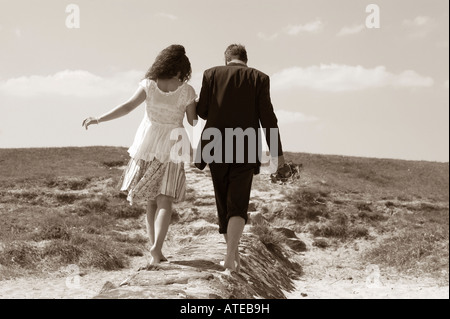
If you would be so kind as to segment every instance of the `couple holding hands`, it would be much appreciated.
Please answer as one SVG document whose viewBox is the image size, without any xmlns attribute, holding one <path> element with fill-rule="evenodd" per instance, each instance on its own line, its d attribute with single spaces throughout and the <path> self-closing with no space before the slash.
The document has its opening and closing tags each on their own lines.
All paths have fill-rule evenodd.
<svg viewBox="0 0 450 319">
<path fill-rule="evenodd" d="M 279 173 L 283 174 L 284 160 L 278 127 L 270 96 L 270 81 L 268 75 L 247 66 L 247 53 L 244 45 L 232 44 L 225 50 L 225 65 L 212 68 L 204 71 L 201 91 L 198 97 L 193 87 L 188 84 L 192 72 L 190 62 L 182 45 L 172 45 L 161 51 L 141 82 L 138 89 L 130 99 L 100 117 L 89 117 L 82 122 L 86 130 L 90 125 L 112 120 L 126 115 L 145 101 L 146 105 L 145 115 L 137 131 L 133 144 L 129 149 L 130 161 L 123 174 L 120 183 L 121 191 L 128 191 L 128 199 L 132 205 L 134 197 L 148 200 L 146 222 L 150 243 L 151 265 L 166 261 L 162 249 L 170 224 L 173 204 L 185 200 L 186 182 L 184 164 L 190 160 L 191 156 L 174 156 L 174 146 L 178 141 L 172 137 L 174 130 L 186 140 L 187 136 L 183 124 L 185 115 L 189 124 L 195 126 L 199 116 L 206 121 L 195 159 L 195 166 L 202 170 L 208 165 L 211 173 L 218 215 L 219 232 L 224 235 L 227 245 L 227 251 L 223 266 L 226 271 L 240 271 L 239 243 L 245 226 L 248 220 L 248 208 L 253 176 L 260 173 L 261 161 L 261 139 L 251 139 L 249 132 L 258 132 L 262 127 L 269 148 L 272 164 Z M 239 129 L 247 133 L 242 139 L 236 138 L 226 139 L 225 135 L 230 130 Z M 212 139 L 211 130 L 220 134 Z"/>
</svg>

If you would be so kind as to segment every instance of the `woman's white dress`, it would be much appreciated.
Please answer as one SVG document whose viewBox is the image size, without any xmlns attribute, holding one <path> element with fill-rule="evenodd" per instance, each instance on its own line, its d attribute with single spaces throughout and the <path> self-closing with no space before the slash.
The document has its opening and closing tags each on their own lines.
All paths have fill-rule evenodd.
<svg viewBox="0 0 450 319">
<path fill-rule="evenodd" d="M 175 202 L 184 201 L 186 192 L 184 162 L 190 162 L 192 149 L 185 129 L 183 125 L 183 121 L 187 106 L 194 102 L 197 97 L 194 88 L 185 82 L 174 92 L 164 92 L 158 88 L 157 83 L 149 79 L 144 79 L 139 84 L 146 91 L 146 108 L 144 117 L 136 133 L 134 141 L 128 151 L 131 158 L 127 167 L 124 171 L 120 184 L 120 190 L 128 192 L 128 200 L 132 205 L 135 198 L 153 200 L 161 194 L 173 197 Z"/>
</svg>

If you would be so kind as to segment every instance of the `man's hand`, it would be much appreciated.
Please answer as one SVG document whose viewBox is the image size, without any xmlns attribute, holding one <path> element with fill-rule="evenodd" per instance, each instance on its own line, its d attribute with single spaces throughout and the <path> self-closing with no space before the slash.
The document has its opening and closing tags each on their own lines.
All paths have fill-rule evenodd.
<svg viewBox="0 0 450 319">
<path fill-rule="evenodd" d="M 269 163 L 269 170 L 270 174 L 276 174 L 281 170 L 279 169 L 283 169 L 285 162 L 284 156 L 279 156 L 277 157 L 272 157 Z"/>
<path fill-rule="evenodd" d="M 286 178 L 290 177 L 291 173 L 292 173 L 291 170 L 288 165 L 285 165 L 285 161 L 284 156 L 279 156 L 278 159 L 278 168 L 276 174 L 282 178 Z"/>
<path fill-rule="evenodd" d="M 278 170 L 284 166 L 285 162 L 284 156 L 282 155 L 280 156 L 278 156 L 277 161 L 277 170 Z"/>
</svg>

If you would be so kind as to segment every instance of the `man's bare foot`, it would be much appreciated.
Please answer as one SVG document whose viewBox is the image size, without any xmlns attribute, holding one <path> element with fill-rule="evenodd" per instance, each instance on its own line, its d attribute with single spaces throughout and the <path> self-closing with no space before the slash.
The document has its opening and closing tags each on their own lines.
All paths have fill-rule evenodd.
<svg viewBox="0 0 450 319">
<path fill-rule="evenodd" d="M 225 266 L 226 261 L 221 261 L 220 264 L 223 267 L 227 269 L 229 269 L 236 272 L 240 272 L 241 268 L 241 262 L 240 255 L 238 251 L 237 250 L 235 254 L 234 267 L 230 267 L 230 265 Z M 232 262 L 231 265 L 233 264 Z"/>
<path fill-rule="evenodd" d="M 232 276 L 232 273 L 235 272 L 229 269 L 225 269 L 223 272 L 221 272 L 223 275 L 228 276 Z"/>
<path fill-rule="evenodd" d="M 238 250 L 237 248 L 235 256 L 236 272 L 240 272 L 241 266 L 241 262 L 240 255 Z"/>
<path fill-rule="evenodd" d="M 225 270 L 227 270 L 235 272 L 239 272 L 240 268 L 240 266 L 236 261 L 234 262 L 235 266 L 236 267 L 226 267 L 225 265 L 225 261 L 221 261 L 220 264 L 224 269 L 225 267 Z"/>
</svg>

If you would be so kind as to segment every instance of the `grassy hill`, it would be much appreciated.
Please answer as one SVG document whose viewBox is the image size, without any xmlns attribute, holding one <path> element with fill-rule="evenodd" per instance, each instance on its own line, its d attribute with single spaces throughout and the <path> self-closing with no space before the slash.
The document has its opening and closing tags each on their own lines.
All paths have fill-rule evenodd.
<svg viewBox="0 0 450 319">
<path fill-rule="evenodd" d="M 253 231 L 267 247 L 291 244 L 289 238 L 281 234 L 285 229 L 313 237 L 314 246 L 327 250 L 361 240 L 368 243 L 369 248 L 359 252 L 361 260 L 421 276 L 431 276 L 448 283 L 449 169 L 448 163 L 441 163 L 333 156 L 296 153 L 286 153 L 286 160 L 303 164 L 299 179 L 285 185 L 271 184 L 268 177 L 263 175 L 255 177 L 251 206 L 271 224 L 253 227 Z M 147 239 L 142 234 L 142 217 L 145 211 L 145 202 L 130 206 L 116 188 L 121 172 L 121 167 L 129 161 L 125 147 L 85 147 L 76 148 L 0 149 L 0 280 L 21 276 L 36 275 L 58 270 L 62 266 L 74 263 L 86 268 L 113 270 L 128 268 L 132 257 L 145 255 Z M 195 185 L 189 184 L 191 171 L 187 176 L 188 200 L 175 209 L 174 222 L 184 227 L 172 227 L 172 232 L 185 232 L 186 225 L 203 220 L 211 224 L 215 223 L 213 198 L 202 198 Z M 203 236 L 214 230 L 205 226 L 191 235 Z M 276 200 L 269 199 L 266 194 L 272 194 Z"/>
<path fill-rule="evenodd" d="M 403 197 L 441 201 L 449 201 L 449 164 L 432 162 L 366 158 L 296 153 L 286 153 L 286 160 L 298 163 L 302 163 L 305 168 L 305 177 L 312 181 L 318 181 L 338 191 L 366 193 L 383 198 L 392 198 Z M 125 148 L 117 147 L 85 147 L 83 148 L 46 148 L 24 149 L 0 149 L 0 178 L 3 184 L 9 181 L 13 182 L 26 180 L 51 178 L 56 176 L 63 177 L 72 176 L 92 178 L 117 176 L 117 171 L 111 171 L 110 168 L 126 164 L 128 160 L 128 155 Z"/>
<path fill-rule="evenodd" d="M 291 153 L 287 153 L 287 159 L 297 163 L 302 163 L 305 168 L 305 174 L 313 181 L 323 182 L 336 191 L 358 193 L 377 198 L 394 199 L 425 199 L 433 201 L 449 201 L 449 164 L 432 162 L 367 158 Z"/>
</svg>

